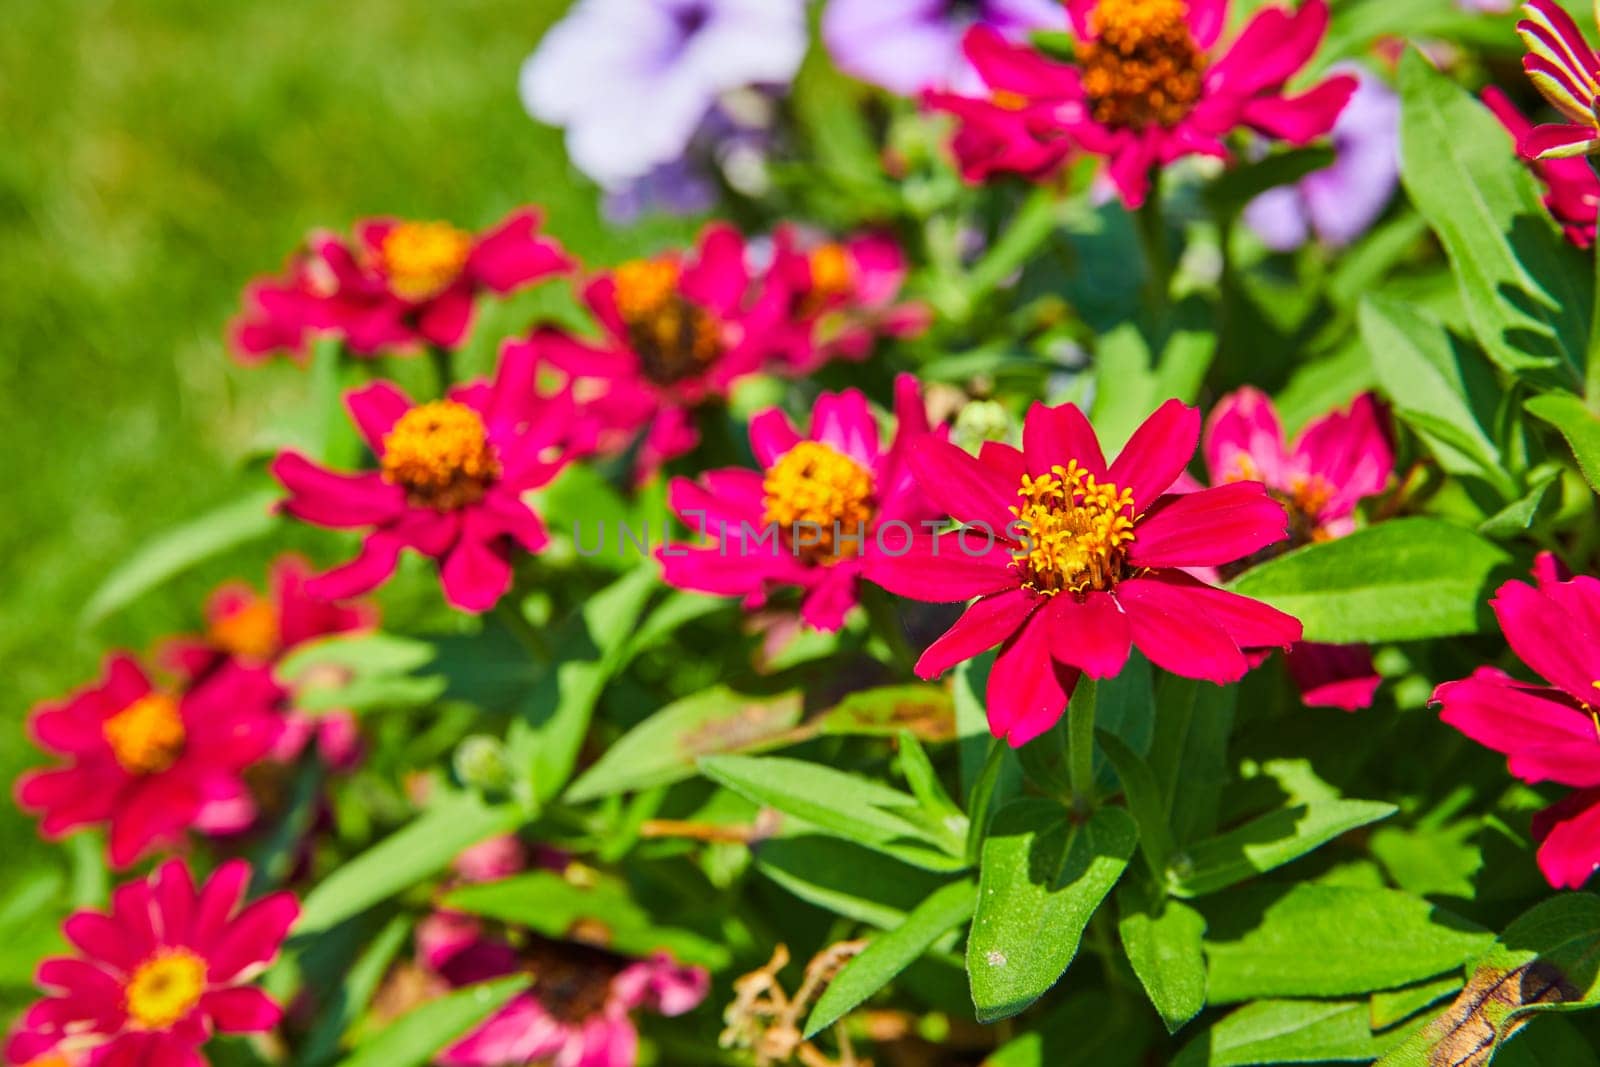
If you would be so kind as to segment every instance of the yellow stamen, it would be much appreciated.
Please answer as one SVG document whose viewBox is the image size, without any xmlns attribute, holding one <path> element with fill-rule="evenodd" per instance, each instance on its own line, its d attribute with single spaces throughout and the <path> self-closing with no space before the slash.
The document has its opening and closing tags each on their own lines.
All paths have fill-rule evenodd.
<svg viewBox="0 0 1600 1067">
<path fill-rule="evenodd" d="M 1083 470 L 1075 460 L 1036 477 L 1024 475 L 1018 495 L 1024 502 L 1010 508 L 1016 519 L 1015 528 L 1024 545 L 1013 555 L 1013 566 L 1021 573 L 1023 586 L 1050 596 L 1065 591 L 1079 593 L 1112 588 L 1123 575 L 1126 551 L 1135 538 L 1132 493 Z"/>
<path fill-rule="evenodd" d="M 1206 58 L 1192 37 L 1186 18 L 1187 6 L 1183 0 L 1100 0 L 1091 16 L 1092 39 L 1079 49 L 1084 91 L 1089 96 L 1095 120 L 1109 126 L 1142 129 L 1151 125 L 1174 126 L 1186 116 L 1200 97 Z"/>
<path fill-rule="evenodd" d="M 824 300 L 847 295 L 854 289 L 855 281 L 854 265 L 848 249 L 838 243 L 830 242 L 817 247 L 809 256 L 809 263 L 812 287 L 817 297 Z"/>
<path fill-rule="evenodd" d="M 1334 488 L 1330 482 L 1319 473 L 1307 476 L 1297 476 L 1291 482 L 1289 497 L 1291 505 L 1309 517 L 1313 518 L 1321 513 L 1333 496 Z"/>
<path fill-rule="evenodd" d="M 686 299 L 680 291 L 681 267 L 671 259 L 635 260 L 621 265 L 613 273 L 617 310 L 627 329 L 630 344 L 639 356 L 645 375 L 658 384 L 669 385 L 701 370 L 723 353 L 721 327 L 710 313 Z"/>
<path fill-rule="evenodd" d="M 127 982 L 124 991 L 127 1012 L 135 1026 L 147 1030 L 165 1030 L 182 1021 L 199 1002 L 206 986 L 207 966 L 203 959 L 185 948 L 168 948 L 159 950 L 136 969 Z"/>
<path fill-rule="evenodd" d="M 186 741 L 186 733 L 177 697 L 152 691 L 103 721 L 102 734 L 118 763 L 131 774 L 146 775 L 164 772 L 175 763 Z"/>
<path fill-rule="evenodd" d="M 208 629 L 209 640 L 215 646 L 233 655 L 259 660 L 267 660 L 278 652 L 280 638 L 278 613 L 270 598 L 261 596 L 253 596 L 211 623 Z"/>
<path fill-rule="evenodd" d="M 407 301 L 422 302 L 437 296 L 455 282 L 465 265 L 472 249 L 472 235 L 443 222 L 404 222 L 397 225 L 386 234 L 381 243 L 380 253 L 384 270 L 394 293 Z"/>
<path fill-rule="evenodd" d="M 802 441 L 785 453 L 767 472 L 763 482 L 765 497 L 765 523 L 777 525 L 783 537 L 796 540 L 796 549 L 812 563 L 856 557 L 864 547 L 865 527 L 874 510 L 872 474 L 861 464 L 819 441 Z"/>
<path fill-rule="evenodd" d="M 410 409 L 397 422 L 385 438 L 381 465 L 383 478 L 406 489 L 411 504 L 446 512 L 477 502 L 500 472 L 483 420 L 471 407 L 453 400 L 437 400 Z"/>
<path fill-rule="evenodd" d="M 1007 111 L 1020 111 L 1029 105 L 1027 98 L 1021 94 L 1010 90 L 996 89 L 991 92 L 990 100 L 995 106 Z"/>
</svg>

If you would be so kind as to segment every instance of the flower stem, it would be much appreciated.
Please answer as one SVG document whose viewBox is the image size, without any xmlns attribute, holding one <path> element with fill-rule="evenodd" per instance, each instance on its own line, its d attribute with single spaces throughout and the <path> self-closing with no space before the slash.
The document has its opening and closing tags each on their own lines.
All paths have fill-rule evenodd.
<svg viewBox="0 0 1600 1067">
<path fill-rule="evenodd" d="M 1058 201 L 1056 189 L 1050 184 L 1036 186 L 1022 205 L 1006 230 L 972 269 L 968 276 L 968 295 L 973 305 L 1004 283 L 1009 276 L 1024 266 L 1051 237 L 1057 226 Z"/>
<path fill-rule="evenodd" d="M 1158 188 L 1153 178 L 1151 187 L 1145 200 L 1136 213 L 1135 221 L 1146 267 L 1146 300 L 1151 311 L 1159 311 L 1169 300 L 1173 268 L 1168 249 L 1165 221 Z"/>
<path fill-rule="evenodd" d="M 1093 762 L 1094 735 L 1097 699 L 1097 682 L 1086 676 L 1079 679 L 1070 700 L 1068 710 L 1068 770 L 1074 810 L 1082 814 L 1095 808 L 1096 796 Z"/>
</svg>

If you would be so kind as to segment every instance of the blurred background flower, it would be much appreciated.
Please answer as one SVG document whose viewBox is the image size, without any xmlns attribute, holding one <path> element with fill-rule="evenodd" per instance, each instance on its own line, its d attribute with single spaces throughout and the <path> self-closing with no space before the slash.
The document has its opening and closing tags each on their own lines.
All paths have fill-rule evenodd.
<svg viewBox="0 0 1600 1067">
<path fill-rule="evenodd" d="M 807 32 L 804 0 L 582 0 L 547 34 L 522 68 L 521 97 L 532 117 L 564 129 L 571 162 L 611 194 L 613 209 L 623 218 L 649 207 L 694 211 L 708 207 L 715 188 L 690 149 L 760 130 L 744 110 L 723 106 L 724 97 L 755 85 L 779 91 L 791 82 L 806 50 Z"/>
<path fill-rule="evenodd" d="M 976 89 L 975 77 L 962 53 L 961 40 L 969 28 L 976 25 L 989 26 L 1009 38 L 1020 39 L 1033 29 L 1067 30 L 1065 7 L 1057 0 L 832 0 L 823 12 L 822 38 L 835 63 L 845 72 L 908 97 L 930 88 Z"/>
<path fill-rule="evenodd" d="M 1335 162 L 1292 185 L 1277 187 L 1255 198 L 1246 208 L 1243 218 L 1272 251 L 1291 251 L 1312 237 L 1339 248 L 1355 240 L 1375 222 L 1389 203 L 1399 181 L 1399 99 L 1383 80 L 1356 64 L 1340 64 L 1332 69 L 1355 75 L 1359 86 L 1330 131 Z"/>
</svg>

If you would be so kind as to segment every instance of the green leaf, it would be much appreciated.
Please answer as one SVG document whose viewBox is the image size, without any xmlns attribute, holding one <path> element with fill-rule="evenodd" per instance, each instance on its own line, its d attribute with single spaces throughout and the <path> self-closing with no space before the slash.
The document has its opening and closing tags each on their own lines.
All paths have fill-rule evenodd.
<svg viewBox="0 0 1600 1067">
<path fill-rule="evenodd" d="M 404 914 L 390 919 L 362 950 L 360 955 L 331 996 L 327 998 L 300 1054 L 303 1063 L 312 1064 L 325 1062 L 333 1058 L 343 1036 L 366 1009 L 400 950 L 406 943 L 412 932 L 412 919 Z"/>
<path fill-rule="evenodd" d="M 1102 989 L 1086 989 L 1069 995 L 1063 1004 L 985 1059 L 982 1067 L 1059 1067 L 1085 1065 L 1096 1067 L 1146 1067 L 1150 1062 L 1146 1052 L 1150 1038 L 1147 1012 L 1128 1010 L 1127 1002 L 1109 997 Z"/>
<path fill-rule="evenodd" d="M 823 832 L 839 836 L 931 870 L 951 871 L 963 868 L 965 823 L 939 825 L 925 818 L 915 797 L 891 787 L 806 761 L 777 757 L 714 756 L 700 759 L 701 772 L 752 801 L 796 817 Z"/>
<path fill-rule="evenodd" d="M 964 923 L 973 915 L 977 889 L 971 881 L 957 881 L 944 886 L 925 899 L 898 927 L 873 937 L 861 953 L 839 972 L 816 1003 L 805 1025 L 805 1035 L 808 1039 L 857 1007 L 882 988 L 950 931 Z"/>
<path fill-rule="evenodd" d="M 1436 232 L 1449 255 L 1474 332 L 1492 360 L 1512 373 L 1538 372 L 1545 381 L 1580 382 L 1593 298 L 1588 267 L 1562 237 L 1541 204 L 1532 178 L 1514 152 L 1510 137 L 1488 110 L 1411 47 L 1400 65 L 1402 178 L 1411 199 Z"/>
<path fill-rule="evenodd" d="M 560 794 L 570 778 L 599 699 L 606 685 L 626 664 L 631 648 L 630 644 L 651 594 L 658 588 L 657 569 L 653 561 L 630 572 L 590 597 L 576 616 L 562 627 L 554 643 L 554 666 L 540 680 L 522 704 L 507 740 L 518 765 L 530 768 L 533 800 L 542 803 Z"/>
<path fill-rule="evenodd" d="M 943 741 L 953 739 L 956 734 L 955 716 L 952 696 L 946 687 L 923 684 L 906 684 L 877 687 L 852 692 L 816 718 L 816 726 L 820 733 L 827 735 L 894 736 L 902 730 L 909 730 L 923 741 Z"/>
<path fill-rule="evenodd" d="M 968 973 L 979 1021 L 991 1022 L 1018 1014 L 1050 989 L 1075 958 L 1084 929 L 1127 865 L 1137 842 L 1133 819 L 1119 808 L 1100 808 L 1085 822 L 1074 821 L 1066 810 L 1052 801 L 1029 797 L 1012 803 L 995 814 L 981 854 L 979 901 L 968 943 Z"/>
<path fill-rule="evenodd" d="M 1325 145 L 1279 151 L 1253 162 L 1230 168 L 1206 187 L 1205 196 L 1216 211 L 1232 213 L 1242 211 L 1247 204 L 1270 189 L 1296 183 L 1308 175 L 1328 167 L 1335 159 L 1333 150 Z"/>
<path fill-rule="evenodd" d="M 565 800 L 576 803 L 611 795 L 674 783 L 694 776 L 698 758 L 714 754 L 758 751 L 786 743 L 801 720 L 804 705 L 796 691 L 773 697 L 744 696 L 722 685 L 679 699 L 655 713 L 608 747 L 599 760 L 566 791 Z"/>
<path fill-rule="evenodd" d="M 1502 569 L 1510 564 L 1510 554 L 1467 529 L 1432 518 L 1405 518 L 1379 523 L 1335 540 L 1308 545 L 1248 571 L 1229 586 L 1234 592 L 1262 600 L 1302 620 L 1305 640 L 1329 643 L 1374 643 L 1425 639 L 1477 632 L 1487 626 L 1485 605 Z"/>
<path fill-rule="evenodd" d="M 326 929 L 390 897 L 445 869 L 461 851 L 483 840 L 516 829 L 524 820 L 521 810 L 511 805 L 488 805 L 474 795 L 458 794 L 445 798 L 416 819 L 360 855 L 338 867 L 307 895 L 294 935 L 302 938 Z"/>
<path fill-rule="evenodd" d="M 1525 405 L 1527 411 L 1557 429 L 1566 440 L 1580 469 L 1592 488 L 1600 493 L 1600 418 L 1590 411 L 1579 398 L 1567 394 L 1550 393 L 1528 399 Z"/>
<path fill-rule="evenodd" d="M 444 675 L 419 676 L 414 673 L 433 661 L 438 649 L 429 643 L 384 633 L 335 635 L 298 645 L 273 671 L 277 680 L 294 690 L 296 707 L 312 711 L 339 709 L 365 711 L 377 708 L 424 706 L 442 695 L 448 683 Z"/>
<path fill-rule="evenodd" d="M 1268 1000 L 1251 1004 L 1228 1015 L 1183 1049 L 1173 1063 L 1173 1067 L 1239 1067 L 1243 1065 L 1369 1061 L 1377 1052 L 1367 1020 L 1367 1005 L 1363 1002 Z"/>
<path fill-rule="evenodd" d="M 1464 983 L 1460 974 L 1449 974 L 1444 977 L 1427 981 L 1395 990 L 1374 992 L 1370 998 L 1370 1024 L 1374 1030 L 1386 1029 L 1410 1017 L 1419 1011 L 1458 991 Z"/>
<path fill-rule="evenodd" d="M 1096 387 L 1092 413 L 1093 424 L 1108 455 L 1121 446 L 1146 417 L 1170 397 L 1193 402 L 1215 356 L 1216 333 L 1210 310 L 1198 301 L 1187 301 L 1179 306 L 1175 330 L 1156 354 L 1149 341 L 1132 322 L 1123 323 L 1100 336 L 1095 353 Z"/>
<path fill-rule="evenodd" d="M 1174 848 L 1168 821 L 1168 810 L 1153 771 L 1122 739 L 1104 730 L 1096 730 L 1097 742 L 1115 769 L 1124 793 L 1127 807 L 1138 827 L 1139 846 L 1153 875 L 1159 879 L 1165 876 Z"/>
<path fill-rule="evenodd" d="M 1422 900 L 1399 891 L 1301 883 L 1288 888 L 1264 886 L 1218 898 L 1223 911 L 1208 910 L 1208 998 L 1213 1004 L 1267 997 L 1334 997 L 1402 986 L 1438 975 L 1466 962 L 1485 949 L 1492 935 Z"/>
<path fill-rule="evenodd" d="M 1289 797 L 1285 806 L 1254 819 L 1226 833 L 1191 845 L 1171 875 L 1169 889 L 1177 895 L 1188 897 L 1210 894 L 1301 857 L 1344 833 L 1390 816 L 1397 810 L 1394 805 L 1380 802 L 1342 799 L 1336 791 L 1318 779 L 1305 760 L 1279 760 L 1264 765 L 1262 773 L 1276 780 Z"/>
<path fill-rule="evenodd" d="M 1537 1013 L 1590 1009 L 1600 1004 L 1600 896 L 1570 892 L 1545 901 L 1515 919 L 1474 964 L 1464 989 L 1454 1002 L 1417 1034 L 1380 1061 L 1381 1067 L 1431 1067 L 1440 1062 L 1487 1063 L 1489 1055 L 1476 1060 L 1468 1057 L 1503 1046 Z"/>
<path fill-rule="evenodd" d="M 1206 968 L 1203 950 L 1203 939 L 1207 924 L 1201 913 L 1178 901 L 1141 901 L 1137 907 L 1124 908 L 1118 927 L 1121 941 L 1129 961 L 1170 1033 L 1174 1033 L 1204 1008 L 1206 997 Z M 1119 890 L 1119 901 L 1132 901 L 1133 894 Z"/>
<path fill-rule="evenodd" d="M 519 975 L 469 986 L 410 1011 L 363 1043 L 339 1067 L 421 1067 L 433 1061 L 435 1055 L 468 1033 L 528 986 L 530 977 Z"/>
<path fill-rule="evenodd" d="M 1147 760 L 1165 804 L 1167 819 L 1175 843 L 1182 845 L 1212 832 L 1217 823 L 1220 794 L 1228 778 L 1227 745 L 1232 725 L 1238 688 L 1214 686 L 1175 676 L 1165 676 L 1157 694 L 1155 732 Z"/>
<path fill-rule="evenodd" d="M 1416 430 L 1447 471 L 1486 478 L 1507 499 L 1516 495 L 1515 486 L 1503 470 L 1501 456 L 1489 432 L 1502 391 L 1480 353 L 1455 340 L 1439 322 L 1409 304 L 1374 294 L 1363 299 L 1358 314 L 1361 337 L 1381 386 L 1393 403 L 1396 416 Z"/>
<path fill-rule="evenodd" d="M 273 509 L 283 495 L 277 488 L 257 490 L 165 532 L 136 551 L 109 573 L 82 610 L 82 621 L 87 625 L 100 621 L 195 564 L 272 532 L 281 522 Z"/>
<path fill-rule="evenodd" d="M 761 841 L 752 850 L 757 868 L 778 885 L 803 900 L 834 913 L 884 929 L 897 927 L 922 901 L 946 882 L 945 878 L 844 840 L 810 833 Z"/>
<path fill-rule="evenodd" d="M 603 879 L 592 885 L 576 886 L 552 871 L 536 871 L 504 879 L 459 887 L 446 895 L 444 903 L 450 908 L 524 927 L 551 939 L 567 938 L 578 925 L 596 925 L 607 932 L 608 946 L 620 954 L 642 958 L 663 950 L 683 962 L 719 970 L 729 962 L 728 949 L 691 931 L 659 925 L 630 897 L 625 886 L 614 879 Z"/>
</svg>

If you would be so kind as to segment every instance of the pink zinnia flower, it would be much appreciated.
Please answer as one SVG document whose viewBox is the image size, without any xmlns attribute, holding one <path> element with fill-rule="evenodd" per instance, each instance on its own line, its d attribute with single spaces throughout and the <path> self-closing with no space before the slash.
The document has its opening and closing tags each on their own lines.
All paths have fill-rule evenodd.
<svg viewBox="0 0 1600 1067">
<path fill-rule="evenodd" d="M 338 285 L 334 276 L 318 258 L 302 248 L 294 254 L 281 275 L 257 278 L 246 285 L 242 298 L 242 308 L 228 326 L 229 348 L 240 363 L 255 364 L 281 352 L 299 360 L 307 355 L 309 339 L 327 321 L 321 305 Z"/>
<path fill-rule="evenodd" d="M 1078 47 L 1073 64 L 1027 56 L 986 28 L 974 28 L 968 54 L 989 88 L 989 110 L 953 107 L 948 96 L 931 97 L 934 106 L 956 112 L 982 130 L 966 137 L 967 151 L 977 149 L 987 162 L 962 162 L 967 175 L 1002 166 L 1042 178 L 1065 157 L 1064 137 L 1085 151 L 1108 158 L 1108 174 L 1128 207 L 1144 202 L 1153 168 L 1192 154 L 1231 158 L 1223 138 L 1240 127 L 1301 146 L 1328 132 L 1357 84 L 1349 75 L 1330 77 L 1296 96 L 1285 95 L 1284 86 L 1309 62 L 1325 33 L 1329 15 L 1325 0 L 1309 0 L 1293 13 L 1274 7 L 1257 12 L 1227 49 L 1214 55 L 1227 22 L 1227 0 L 1069 0 L 1067 6 Z M 1025 150 L 1029 137 L 1040 142 L 1036 153 Z M 997 113 L 1015 111 L 1012 120 Z"/>
<path fill-rule="evenodd" d="M 1566 580 L 1553 556 L 1545 552 L 1534 567 L 1535 585 L 1510 580 L 1499 588 L 1491 604 L 1511 650 L 1547 684 L 1524 683 L 1493 667 L 1480 667 L 1468 678 L 1439 685 L 1432 699 L 1442 707 L 1441 720 L 1483 745 L 1507 755 L 1510 773 L 1528 782 L 1554 781 L 1576 789 L 1534 819 L 1534 835 L 1540 842 L 1537 862 L 1554 888 L 1580 888 L 1600 864 L 1600 723 L 1594 706 L 1600 697 L 1600 580 L 1586 575 Z"/>
<path fill-rule="evenodd" d="M 549 540 L 542 522 L 522 495 L 549 482 L 570 457 L 564 445 L 573 420 L 572 400 L 566 391 L 546 398 L 536 390 L 537 355 L 525 341 L 505 344 L 495 380 L 457 385 L 442 399 L 416 405 L 392 383 L 379 382 L 347 394 L 346 407 L 379 463 L 379 470 L 350 474 L 332 472 L 289 450 L 272 462 L 272 474 L 290 491 L 283 510 L 309 523 L 334 528 L 371 528 L 356 559 L 306 582 L 307 594 L 333 601 L 376 589 L 394 572 L 401 550 L 408 547 L 438 561 L 446 600 L 466 612 L 489 610 L 510 587 L 515 551 L 540 552 Z"/>
<path fill-rule="evenodd" d="M 233 658 L 249 666 L 273 666 L 301 644 L 323 637 L 371 629 L 377 624 L 377 607 L 367 602 L 337 603 L 310 596 L 304 587 L 313 574 L 310 564 L 299 555 L 285 554 L 274 561 L 269 570 L 267 593 L 259 593 L 245 582 L 230 582 L 215 590 L 205 606 L 206 629 L 203 635 L 179 637 L 168 642 L 160 655 L 163 664 L 189 680 L 200 678 Z M 353 714 L 343 710 L 311 714 L 294 706 L 292 693 L 285 692 L 284 727 L 273 757 L 286 762 L 294 760 L 313 739 L 328 766 L 347 769 L 358 759 L 360 736 Z"/>
<path fill-rule="evenodd" d="M 1528 160 L 1530 168 L 1546 190 L 1543 202 L 1570 242 L 1581 249 L 1592 247 L 1596 233 L 1597 212 L 1600 208 L 1600 180 L 1584 159 L 1530 156 Z M 1483 90 L 1481 98 L 1521 147 L 1535 127 L 1498 87 L 1490 86 Z"/>
<path fill-rule="evenodd" d="M 440 914 L 427 919 L 418 931 L 418 948 L 424 966 L 457 987 L 517 973 L 532 974 L 532 986 L 439 1056 L 437 1062 L 452 1067 L 507 1067 L 511 1065 L 548 1064 L 560 1067 L 631 1067 L 637 1060 L 638 1035 L 632 1016 L 642 1010 L 675 1017 L 696 1008 L 709 991 L 709 976 L 703 968 L 680 966 L 663 953 L 636 961 L 590 945 L 531 936 L 516 946 L 483 932 L 480 922 L 470 917 Z"/>
<path fill-rule="evenodd" d="M 428 344 L 444 348 L 457 348 L 468 332 L 476 298 L 484 291 L 506 295 L 544 278 L 570 271 L 575 264 L 553 239 L 538 236 L 539 214 L 523 208 L 477 236 L 447 223 L 373 219 L 357 224 L 354 246 L 337 234 L 315 233 L 309 242 L 318 278 L 327 277 L 326 294 L 316 305 L 316 327 L 334 332 L 357 354 L 372 355 L 384 350 Z"/>
<path fill-rule="evenodd" d="M 925 521 L 941 516 L 918 490 L 906 462 L 910 444 L 931 431 L 915 377 L 902 374 L 895 383 L 896 433 L 888 450 L 880 446 L 878 425 L 862 393 L 824 394 L 816 400 L 808 433 L 802 438 L 779 408 L 759 412 L 750 423 L 751 446 L 763 470 L 723 469 L 705 473 L 695 480 L 675 478 L 669 489 L 668 504 L 684 523 L 716 543 L 703 547 L 666 546 L 658 553 L 668 584 L 711 594 L 743 596 L 746 610 L 760 610 L 774 589 L 793 585 L 803 590 L 800 615 L 817 630 L 837 630 L 858 600 L 858 582 L 887 544 L 896 548 Z M 885 528 L 888 523 L 904 528 L 899 534 Z"/>
<path fill-rule="evenodd" d="M 1025 420 L 1023 450 L 989 441 L 976 458 L 944 440 L 926 436 L 911 448 L 910 467 L 926 495 L 962 524 L 961 529 L 913 538 L 904 553 L 877 558 L 867 577 L 898 594 L 923 601 L 948 602 L 979 597 L 954 626 L 922 653 L 916 672 L 926 679 L 1000 644 L 986 689 L 990 729 L 1017 747 L 1046 731 L 1060 718 L 1081 672 L 1100 679 L 1117 674 L 1135 645 L 1157 666 L 1180 675 L 1222 683 L 1236 681 L 1250 669 L 1246 650 L 1290 646 L 1302 636 L 1298 621 L 1264 604 L 1204 584 L 1183 569 L 1223 566 L 1285 539 L 1286 514 L 1259 483 L 1239 482 L 1186 494 L 1170 492 L 1200 443 L 1199 411 L 1173 399 L 1152 414 L 1108 466 L 1091 425 L 1075 405 L 1033 406 Z"/>
<path fill-rule="evenodd" d="M 790 373 L 807 374 L 836 357 L 856 361 L 867 359 L 878 336 L 903 337 L 919 334 L 930 322 L 929 310 L 921 304 L 898 301 L 908 273 L 906 258 L 897 241 L 883 233 L 863 233 L 840 242 L 812 240 L 787 224 L 774 233 L 773 263 L 767 271 L 762 300 L 777 303 L 770 317 L 774 323 L 771 341 L 775 357 Z"/>
<path fill-rule="evenodd" d="M 109 656 L 103 679 L 58 703 L 41 705 L 29 716 L 30 733 L 42 748 L 65 757 L 67 765 L 30 772 L 18 780 L 17 799 L 21 807 L 44 814 L 40 828 L 46 838 L 56 839 L 74 827 L 103 823 L 109 827 L 109 856 L 113 867 L 125 867 L 159 846 L 174 844 L 191 827 L 210 833 L 236 832 L 253 822 L 256 807 L 242 779 L 243 771 L 270 754 L 282 728 L 277 703 L 280 692 L 266 669 L 230 663 L 180 691 L 157 689 L 130 655 Z"/>
<path fill-rule="evenodd" d="M 1394 454 L 1380 406 L 1370 394 L 1359 395 L 1346 412 L 1334 411 L 1308 424 L 1289 447 L 1270 398 L 1249 386 L 1219 400 L 1206 427 L 1203 450 L 1213 485 L 1242 481 L 1262 482 L 1290 517 L 1288 540 L 1268 550 L 1274 554 L 1317 541 L 1340 537 L 1354 529 L 1353 514 L 1359 501 L 1384 491 L 1393 472 Z M 1290 649 L 1286 662 L 1306 704 L 1354 709 L 1368 706 L 1381 680 L 1373 666 L 1370 650 L 1360 645 L 1332 645 L 1302 642 Z M 1231 577 L 1256 561 L 1248 560 L 1224 570 Z"/>
<path fill-rule="evenodd" d="M 531 342 L 542 357 L 571 376 L 582 399 L 585 436 L 604 451 L 621 451 L 643 432 L 637 470 L 642 480 L 665 462 L 690 451 L 700 439 L 692 414 L 701 403 L 726 396 L 734 380 L 759 368 L 769 327 L 753 314 L 752 281 L 744 239 L 728 225 L 714 224 L 704 230 L 694 253 L 686 258 L 674 253 L 628 262 L 595 278 L 583 289 L 583 298 L 604 334 L 595 344 L 549 326 L 534 332 Z"/>
<path fill-rule="evenodd" d="M 1519 135 L 1519 152 L 1528 159 L 1554 159 L 1600 153 L 1600 58 L 1588 44 L 1571 16 L 1554 0 L 1531 0 L 1523 6 L 1524 17 L 1517 25 L 1517 32 L 1530 52 L 1523 59 L 1523 68 L 1540 93 L 1570 122 L 1535 126 Z"/>
<path fill-rule="evenodd" d="M 48 959 L 39 966 L 37 980 L 50 993 L 26 1011 L 5 1050 L 9 1064 L 67 1062 L 84 1055 L 96 1067 L 195 1067 L 208 1062 L 199 1049 L 215 1034 L 264 1033 L 277 1025 L 282 1011 L 266 993 L 249 984 L 275 957 L 300 908 L 291 894 L 278 892 L 239 909 L 252 872 L 242 860 L 226 863 L 198 890 L 183 862 L 170 860 L 148 879 L 125 884 L 113 891 L 110 913 L 82 910 L 67 918 L 62 929 L 79 955 Z"/>
</svg>

